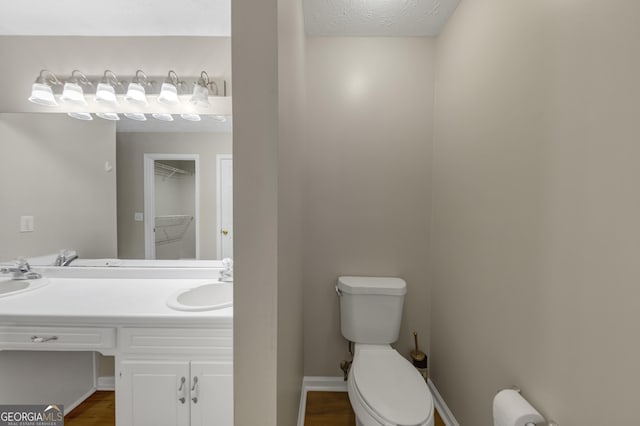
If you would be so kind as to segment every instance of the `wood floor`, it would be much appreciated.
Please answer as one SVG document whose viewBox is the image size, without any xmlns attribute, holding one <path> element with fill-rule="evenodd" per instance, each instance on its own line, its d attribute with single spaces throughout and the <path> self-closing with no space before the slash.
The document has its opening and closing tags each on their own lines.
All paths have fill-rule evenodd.
<svg viewBox="0 0 640 426">
<path fill-rule="evenodd" d="M 304 426 L 353 426 L 355 423 L 355 417 L 346 392 L 314 392 L 307 392 L 307 399 L 305 421 Z M 446 426 L 436 411 L 434 421 L 434 426 Z"/>
<path fill-rule="evenodd" d="M 355 417 L 346 392 L 314 392 L 307 392 L 306 414 L 304 426 L 353 426 L 355 422 Z M 97 391 L 65 417 L 65 426 L 115 426 L 115 393 L 108 391 Z M 446 426 L 436 411 L 434 422 L 434 426 Z"/>
<path fill-rule="evenodd" d="M 115 392 L 111 391 L 97 391 L 90 397 L 72 411 L 65 417 L 64 422 L 65 426 L 115 426 Z"/>
</svg>

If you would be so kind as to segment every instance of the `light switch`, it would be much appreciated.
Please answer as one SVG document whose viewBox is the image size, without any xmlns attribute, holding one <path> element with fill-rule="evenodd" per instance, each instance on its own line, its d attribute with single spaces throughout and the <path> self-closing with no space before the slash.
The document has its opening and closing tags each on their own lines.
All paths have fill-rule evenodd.
<svg viewBox="0 0 640 426">
<path fill-rule="evenodd" d="M 143 212 L 135 212 L 134 215 L 134 220 L 140 222 L 144 221 L 143 220 Z"/>
<path fill-rule="evenodd" d="M 34 230 L 34 217 L 32 216 L 21 216 L 20 219 L 20 232 L 33 232 Z"/>
</svg>

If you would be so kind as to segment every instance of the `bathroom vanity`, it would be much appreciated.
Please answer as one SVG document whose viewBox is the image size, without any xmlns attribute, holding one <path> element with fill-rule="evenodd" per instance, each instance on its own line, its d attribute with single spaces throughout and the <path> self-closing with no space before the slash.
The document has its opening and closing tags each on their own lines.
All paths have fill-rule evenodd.
<svg viewBox="0 0 640 426">
<path fill-rule="evenodd" d="M 115 357 L 116 420 L 118 425 L 152 424 L 157 425 L 233 425 L 232 307 L 221 299 L 230 298 L 229 284 L 206 278 L 207 272 L 202 271 L 189 275 L 185 271 L 119 270 L 94 268 L 57 270 L 44 271 L 47 283 L 33 290 L 0 297 L 0 351 L 91 351 Z M 180 294 L 207 284 L 207 297 L 213 297 L 213 305 L 176 304 Z M 226 296 L 211 296 L 215 283 L 226 288 Z M 89 389 L 87 396 L 96 389 Z"/>
</svg>

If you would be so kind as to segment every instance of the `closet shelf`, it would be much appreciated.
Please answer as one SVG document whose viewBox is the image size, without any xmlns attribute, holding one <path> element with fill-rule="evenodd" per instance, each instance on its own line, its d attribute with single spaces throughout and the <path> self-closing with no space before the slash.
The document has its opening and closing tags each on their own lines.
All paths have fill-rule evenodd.
<svg viewBox="0 0 640 426">
<path fill-rule="evenodd" d="M 175 175 L 181 175 L 192 176 L 194 173 L 178 168 L 156 161 L 155 164 L 155 170 L 156 174 L 163 175 L 161 176 L 171 177 Z"/>
<path fill-rule="evenodd" d="M 193 216 L 187 215 L 165 215 L 161 216 L 156 216 L 155 221 L 155 242 L 156 246 L 167 244 L 181 240 L 186 232 L 189 226 L 193 220 Z"/>
</svg>

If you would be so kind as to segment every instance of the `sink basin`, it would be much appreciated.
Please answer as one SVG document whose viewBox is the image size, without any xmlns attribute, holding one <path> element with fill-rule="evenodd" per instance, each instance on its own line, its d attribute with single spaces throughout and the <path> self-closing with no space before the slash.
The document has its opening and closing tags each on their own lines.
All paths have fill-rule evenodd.
<svg viewBox="0 0 640 426">
<path fill-rule="evenodd" d="M 167 299 L 167 306 L 175 310 L 186 311 L 205 311 L 225 308 L 233 305 L 233 284 L 224 282 L 210 282 L 194 287 L 180 290 Z"/>
<path fill-rule="evenodd" d="M 9 278 L 0 278 L 0 297 L 10 296 L 28 291 L 34 290 L 48 284 L 48 279 L 44 278 L 35 279 L 27 280 L 17 280 Z"/>
</svg>

